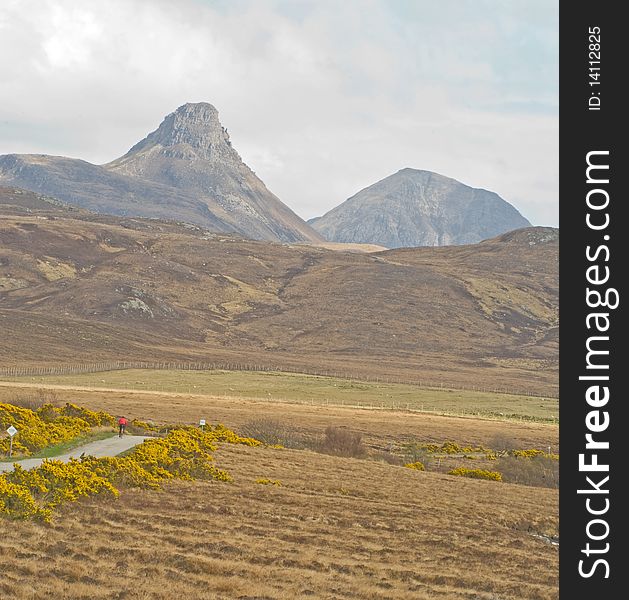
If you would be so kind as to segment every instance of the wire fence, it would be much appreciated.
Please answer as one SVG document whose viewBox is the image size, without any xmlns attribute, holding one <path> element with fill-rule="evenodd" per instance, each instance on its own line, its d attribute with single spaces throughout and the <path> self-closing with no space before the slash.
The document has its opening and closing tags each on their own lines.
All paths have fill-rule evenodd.
<svg viewBox="0 0 629 600">
<path fill-rule="evenodd" d="M 515 389 L 504 386 L 485 386 L 463 385 L 442 381 L 412 380 L 408 378 L 387 376 L 377 376 L 321 369 L 308 369 L 300 367 L 259 365 L 247 363 L 229 362 L 145 362 L 114 361 L 108 362 L 67 364 L 51 366 L 20 366 L 0 367 L 0 377 L 32 377 L 59 376 L 138 369 L 145 370 L 212 371 L 273 372 L 283 372 L 313 376 L 338 378 L 358 382 L 413 385 L 420 388 L 454 390 L 513 395 L 523 395 L 531 397 L 558 399 L 558 393 L 540 393 L 536 390 Z"/>
</svg>

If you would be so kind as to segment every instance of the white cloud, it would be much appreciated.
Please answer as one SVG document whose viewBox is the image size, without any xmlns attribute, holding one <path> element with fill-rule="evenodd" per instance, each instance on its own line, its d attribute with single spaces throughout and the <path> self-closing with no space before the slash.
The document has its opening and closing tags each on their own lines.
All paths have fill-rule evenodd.
<svg viewBox="0 0 629 600">
<path fill-rule="evenodd" d="M 186 101 L 209 101 L 216 106 L 236 148 L 272 191 L 305 218 L 323 213 L 367 185 L 405 166 L 430 169 L 499 193 L 536 224 L 558 224 L 556 47 L 556 2 L 527 2 L 527 12 L 501 0 L 421 2 L 313 2 L 247 1 L 220 4 L 198 0 L 20 0 L 2 0 L 0 10 L 0 152 L 36 152 L 76 156 L 99 164 L 116 158 L 157 126 L 164 116 Z"/>
</svg>

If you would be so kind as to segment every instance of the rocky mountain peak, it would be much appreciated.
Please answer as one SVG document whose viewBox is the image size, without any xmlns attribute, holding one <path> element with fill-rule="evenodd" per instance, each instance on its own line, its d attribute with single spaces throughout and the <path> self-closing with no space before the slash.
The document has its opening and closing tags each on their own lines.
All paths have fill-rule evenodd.
<svg viewBox="0 0 629 600">
<path fill-rule="evenodd" d="M 469 244 L 494 237 L 508 231 L 530 226 L 529 222 L 510 204 L 493 192 L 468 186 L 451 178 L 430 171 L 408 168 L 404 168 L 362 190 L 321 217 L 309 222 L 326 240 L 334 242 L 376 244 L 390 248 L 420 246 L 435 246 Z"/>
<path fill-rule="evenodd" d="M 175 208 L 175 198 L 184 203 L 191 202 L 202 215 L 196 215 L 191 223 L 206 225 L 208 220 L 221 231 L 234 232 L 256 239 L 266 239 L 282 241 L 322 241 L 321 237 L 267 189 L 265 185 L 243 161 L 232 145 L 227 131 L 221 124 L 218 111 L 211 103 L 186 103 L 165 117 L 159 127 L 134 146 L 123 156 L 102 166 L 107 172 L 159 187 L 172 200 L 160 201 L 161 210 L 168 210 L 173 215 L 180 212 L 181 204 Z"/>
<path fill-rule="evenodd" d="M 130 149 L 128 153 L 123 158 L 142 153 L 150 149 L 157 147 L 163 155 L 178 158 L 192 160 L 196 159 L 209 160 L 225 159 L 229 157 L 240 160 L 239 156 L 232 147 L 227 131 L 220 122 L 217 109 L 211 104 L 206 102 L 186 103 L 173 112 L 166 116 L 158 128 Z"/>
</svg>

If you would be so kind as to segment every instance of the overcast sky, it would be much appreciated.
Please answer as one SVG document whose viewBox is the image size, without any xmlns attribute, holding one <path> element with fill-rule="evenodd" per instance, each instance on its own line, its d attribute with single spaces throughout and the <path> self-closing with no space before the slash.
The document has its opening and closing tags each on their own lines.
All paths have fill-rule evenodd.
<svg viewBox="0 0 629 600">
<path fill-rule="evenodd" d="M 558 0 L 30 0 L 0 0 L 0 153 L 43 153 L 75 157 L 99 164 L 118 157 L 160 124 L 163 117 L 185 102 L 207 101 L 215 105 L 237 151 L 272 191 L 303 218 L 320 215 L 363 188 L 404 167 L 431 170 L 501 194 L 535 225 L 558 225 Z"/>
</svg>

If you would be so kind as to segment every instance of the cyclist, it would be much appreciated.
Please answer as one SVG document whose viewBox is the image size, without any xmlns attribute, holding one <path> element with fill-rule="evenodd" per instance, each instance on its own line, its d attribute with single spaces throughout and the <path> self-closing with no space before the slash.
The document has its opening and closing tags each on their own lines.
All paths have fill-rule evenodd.
<svg viewBox="0 0 629 600">
<path fill-rule="evenodd" d="M 121 439 L 125 431 L 127 423 L 128 423 L 127 419 L 123 416 L 118 419 L 119 431 L 119 436 Z"/>
</svg>

